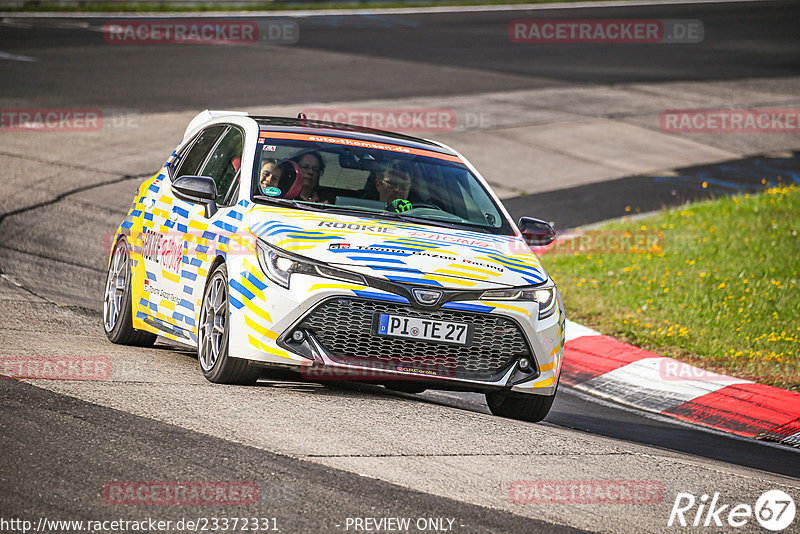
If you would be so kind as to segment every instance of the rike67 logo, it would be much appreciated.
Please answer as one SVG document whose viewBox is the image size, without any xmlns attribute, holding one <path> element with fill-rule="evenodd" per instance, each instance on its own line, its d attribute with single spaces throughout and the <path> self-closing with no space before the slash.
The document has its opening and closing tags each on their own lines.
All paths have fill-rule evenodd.
<svg viewBox="0 0 800 534">
<path fill-rule="evenodd" d="M 705 493 L 698 498 L 690 493 L 677 493 L 668 521 L 666 526 L 695 527 L 720 527 L 727 526 L 735 528 L 745 527 L 753 518 L 765 529 L 775 532 L 782 531 L 793 523 L 796 512 L 795 503 L 791 496 L 782 490 L 769 490 L 757 498 L 754 507 L 746 503 L 733 504 L 725 503 L 720 498 L 720 492 L 715 492 L 712 497 Z"/>
</svg>

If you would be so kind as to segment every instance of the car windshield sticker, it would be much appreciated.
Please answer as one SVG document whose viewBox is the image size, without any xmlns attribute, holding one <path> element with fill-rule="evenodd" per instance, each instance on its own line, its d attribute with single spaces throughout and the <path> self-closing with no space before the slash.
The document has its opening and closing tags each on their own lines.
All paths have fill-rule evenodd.
<svg viewBox="0 0 800 534">
<path fill-rule="evenodd" d="M 277 196 L 281 194 L 281 190 L 279 188 L 273 187 L 267 187 L 263 189 L 263 193 L 266 195 L 271 196 Z"/>
<path fill-rule="evenodd" d="M 336 144 L 350 146 L 375 149 L 430 157 L 453 162 L 460 162 L 459 158 L 455 156 L 427 150 L 376 142 L 354 139 L 325 136 L 306 134 L 301 134 L 282 132 L 272 132 L 262 131 L 259 135 L 260 139 L 286 139 L 312 142 Z"/>
</svg>

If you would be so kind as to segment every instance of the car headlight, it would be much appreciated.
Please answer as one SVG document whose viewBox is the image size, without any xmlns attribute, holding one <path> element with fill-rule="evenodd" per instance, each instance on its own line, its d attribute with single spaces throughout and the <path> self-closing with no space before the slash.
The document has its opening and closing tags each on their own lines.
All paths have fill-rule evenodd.
<svg viewBox="0 0 800 534">
<path fill-rule="evenodd" d="M 330 278 L 366 286 L 366 281 L 363 276 L 340 269 L 335 268 L 286 251 L 258 239 L 257 244 L 257 257 L 262 271 L 274 282 L 285 288 L 289 288 L 291 274 L 305 274 Z"/>
<path fill-rule="evenodd" d="M 490 290 L 486 291 L 481 295 L 481 299 L 490 300 L 512 300 L 533 301 L 539 303 L 539 319 L 543 319 L 548 317 L 554 313 L 557 304 L 556 293 L 556 287 L 552 282 L 548 285 L 544 286 L 502 289 L 500 290 Z"/>
</svg>

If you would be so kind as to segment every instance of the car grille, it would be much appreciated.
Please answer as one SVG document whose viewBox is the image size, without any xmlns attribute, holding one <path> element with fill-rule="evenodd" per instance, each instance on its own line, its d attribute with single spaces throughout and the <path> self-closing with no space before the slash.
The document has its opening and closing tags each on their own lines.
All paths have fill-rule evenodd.
<svg viewBox="0 0 800 534">
<path fill-rule="evenodd" d="M 395 369 L 400 366 L 431 371 L 420 373 L 463 378 L 489 379 L 505 371 L 512 362 L 521 356 L 531 354 L 520 327 L 512 320 L 494 315 L 444 310 L 434 311 L 423 311 L 392 303 L 350 298 L 333 298 L 325 301 L 312 310 L 297 327 L 311 331 L 336 362 Z M 406 338 L 400 339 L 374 335 L 370 332 L 375 313 L 386 313 L 454 322 L 467 322 L 473 325 L 472 346 L 450 345 Z"/>
</svg>

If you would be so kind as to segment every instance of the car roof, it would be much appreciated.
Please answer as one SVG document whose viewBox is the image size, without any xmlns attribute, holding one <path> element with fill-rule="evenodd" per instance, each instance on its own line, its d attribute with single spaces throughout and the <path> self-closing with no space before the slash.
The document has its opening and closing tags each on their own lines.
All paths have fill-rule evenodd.
<svg viewBox="0 0 800 534">
<path fill-rule="evenodd" d="M 257 122 L 261 131 L 292 132 L 314 135 L 327 135 L 402 146 L 438 152 L 444 154 L 456 156 L 453 152 L 432 141 L 398 133 L 352 125 L 307 119 L 263 116 L 251 116 Z"/>
</svg>

